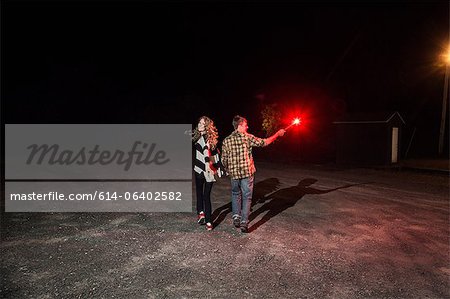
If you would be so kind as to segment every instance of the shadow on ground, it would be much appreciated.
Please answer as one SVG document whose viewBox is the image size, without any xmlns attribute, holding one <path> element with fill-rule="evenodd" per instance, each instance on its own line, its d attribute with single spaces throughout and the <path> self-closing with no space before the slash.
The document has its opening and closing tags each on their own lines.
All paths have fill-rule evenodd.
<svg viewBox="0 0 450 299">
<path fill-rule="evenodd" d="M 275 216 L 292 207 L 301 199 L 306 195 L 311 194 L 326 194 L 337 190 L 355 186 L 355 184 L 349 184 L 332 189 L 322 190 L 310 187 L 312 185 L 317 182 L 318 179 L 310 178 L 300 180 L 297 185 L 281 189 L 268 195 L 263 196 L 258 202 L 264 204 L 255 211 L 250 214 L 249 221 L 255 220 L 258 216 L 267 211 L 267 213 L 256 223 L 250 226 L 249 231 L 252 232 Z"/>
<path fill-rule="evenodd" d="M 281 189 L 278 189 L 281 184 L 279 178 L 269 178 L 256 183 L 255 182 L 251 208 L 252 213 L 248 216 L 250 222 L 254 220 L 260 215 L 267 212 L 258 222 L 250 226 L 250 233 L 265 223 L 288 208 L 292 207 L 304 196 L 308 194 L 324 194 L 357 185 L 355 184 L 349 184 L 332 189 L 322 190 L 311 187 L 311 185 L 315 184 L 318 180 L 314 178 L 301 179 L 297 185 Z M 212 216 L 214 228 L 215 227 L 219 226 L 232 211 L 231 202 L 229 202 L 214 210 Z M 264 204 L 254 211 L 255 205 Z"/>
</svg>

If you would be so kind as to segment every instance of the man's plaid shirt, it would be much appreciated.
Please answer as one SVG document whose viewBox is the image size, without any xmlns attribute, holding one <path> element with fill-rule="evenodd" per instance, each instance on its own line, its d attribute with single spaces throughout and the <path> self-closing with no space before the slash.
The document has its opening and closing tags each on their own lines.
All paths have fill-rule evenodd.
<svg viewBox="0 0 450 299">
<path fill-rule="evenodd" d="M 247 133 L 239 133 L 237 130 L 224 139 L 222 147 L 222 163 L 232 179 L 240 179 L 249 177 L 256 172 L 252 155 L 252 147 L 261 147 L 266 145 L 264 139 L 259 138 Z"/>
</svg>

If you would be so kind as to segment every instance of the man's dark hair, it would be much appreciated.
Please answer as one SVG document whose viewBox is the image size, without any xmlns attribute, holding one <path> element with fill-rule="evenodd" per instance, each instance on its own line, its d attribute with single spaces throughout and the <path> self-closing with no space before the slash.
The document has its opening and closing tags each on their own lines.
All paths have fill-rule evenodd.
<svg viewBox="0 0 450 299">
<path fill-rule="evenodd" d="M 247 119 L 239 115 L 235 115 L 237 116 L 234 116 L 233 121 L 232 123 L 235 130 L 237 129 L 239 125 L 243 122 L 247 122 Z"/>
</svg>

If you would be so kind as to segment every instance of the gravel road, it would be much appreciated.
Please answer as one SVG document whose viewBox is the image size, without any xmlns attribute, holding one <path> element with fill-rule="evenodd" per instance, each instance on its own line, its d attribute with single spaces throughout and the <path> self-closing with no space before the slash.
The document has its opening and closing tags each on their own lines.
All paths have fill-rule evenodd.
<svg viewBox="0 0 450 299">
<path fill-rule="evenodd" d="M 242 234 L 232 227 L 229 208 L 230 186 L 228 179 L 223 179 L 216 183 L 213 189 L 214 230 L 208 233 L 203 226 L 196 225 L 195 213 L 2 213 L 1 218 L 1 267 L 2 281 L 1 298 L 295 298 L 449 298 L 449 176 L 406 172 L 366 169 L 338 169 L 320 166 L 301 167 L 257 162 L 258 166 L 249 234 Z"/>
</svg>

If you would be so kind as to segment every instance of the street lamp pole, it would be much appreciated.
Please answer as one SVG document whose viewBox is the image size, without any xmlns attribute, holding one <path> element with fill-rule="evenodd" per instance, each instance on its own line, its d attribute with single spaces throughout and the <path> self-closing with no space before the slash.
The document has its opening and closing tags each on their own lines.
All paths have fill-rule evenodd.
<svg viewBox="0 0 450 299">
<path fill-rule="evenodd" d="M 450 30 L 448 32 L 449 36 L 448 37 L 447 46 L 445 58 L 445 67 L 446 65 L 445 77 L 442 108 L 441 119 L 440 130 L 439 141 L 439 145 L 438 152 L 439 156 L 441 156 L 443 152 L 444 140 L 445 130 L 445 126 L 447 111 L 447 103 L 449 96 L 449 83 L 450 61 Z M 448 11 L 450 14 L 450 6 L 449 4 Z M 450 19 L 448 24 L 450 29 L 450 21 Z"/>
<path fill-rule="evenodd" d="M 444 140 L 445 130 L 445 126 L 447 110 L 447 104 L 449 92 L 449 79 L 450 65 L 448 61 L 446 64 L 445 78 L 444 87 L 443 98 L 442 109 L 441 118 L 440 129 L 439 142 L 439 146 L 438 151 L 439 155 L 442 155 L 443 151 Z"/>
</svg>

